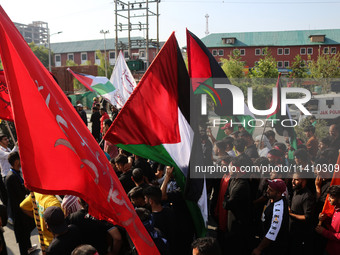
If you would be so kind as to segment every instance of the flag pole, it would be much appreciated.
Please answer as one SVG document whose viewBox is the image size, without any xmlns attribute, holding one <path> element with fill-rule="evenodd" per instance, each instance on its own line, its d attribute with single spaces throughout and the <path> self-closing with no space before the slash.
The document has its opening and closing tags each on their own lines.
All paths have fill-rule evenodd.
<svg viewBox="0 0 340 255">
<path fill-rule="evenodd" d="M 34 192 L 30 192 L 31 198 L 32 198 L 34 213 L 34 217 L 36 222 L 36 226 L 38 230 L 40 242 L 41 249 L 43 254 L 44 255 L 46 254 L 46 247 L 44 243 L 44 239 L 41 227 L 40 217 L 39 216 L 39 212 L 37 206 Z"/>
<path fill-rule="evenodd" d="M 262 133 L 260 142 L 257 147 L 258 150 L 262 142 L 266 127 L 267 124 L 265 122 L 264 128 Z"/>
<path fill-rule="evenodd" d="M 10 134 L 12 140 L 15 145 L 16 142 L 14 138 L 14 136 L 9 126 L 8 121 L 5 121 L 6 126 Z"/>
</svg>

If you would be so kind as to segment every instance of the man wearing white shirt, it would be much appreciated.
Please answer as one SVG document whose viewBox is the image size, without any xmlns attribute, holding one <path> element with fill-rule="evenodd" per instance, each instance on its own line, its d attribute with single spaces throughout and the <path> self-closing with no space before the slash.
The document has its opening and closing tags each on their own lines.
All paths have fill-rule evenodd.
<svg viewBox="0 0 340 255">
<path fill-rule="evenodd" d="M 1 133 L 0 134 L 0 160 L 1 174 L 2 178 L 0 178 L 0 198 L 4 205 L 8 206 L 8 216 L 11 218 L 11 212 L 9 206 L 8 200 L 7 191 L 4 184 L 4 180 L 11 168 L 11 166 L 9 162 L 8 161 L 8 157 L 11 152 L 19 151 L 18 150 L 18 148 L 17 143 L 12 150 L 8 147 L 9 143 L 9 139 L 8 138 L 5 134 Z M 8 221 L 11 222 L 11 219 Z"/>
<path fill-rule="evenodd" d="M 8 161 L 8 155 L 12 152 L 18 151 L 18 148 L 16 144 L 12 150 L 8 147 L 9 143 L 9 140 L 7 136 L 3 134 L 0 134 L 0 160 L 1 174 L 4 180 L 10 170 L 11 166 Z"/>
</svg>

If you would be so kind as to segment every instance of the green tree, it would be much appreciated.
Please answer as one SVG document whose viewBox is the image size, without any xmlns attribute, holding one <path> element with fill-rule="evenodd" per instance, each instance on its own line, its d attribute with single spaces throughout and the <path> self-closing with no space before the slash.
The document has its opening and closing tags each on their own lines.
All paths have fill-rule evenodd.
<svg viewBox="0 0 340 255">
<path fill-rule="evenodd" d="M 235 49 L 231 55 L 229 55 L 229 59 L 223 59 L 222 57 L 221 62 L 223 63 L 222 66 L 223 71 L 226 73 L 227 77 L 232 79 L 235 78 L 241 78 L 245 77 L 243 70 L 244 68 L 244 64 L 241 60 L 240 51 Z"/>
<path fill-rule="evenodd" d="M 308 76 L 307 71 L 307 67 L 305 63 L 302 59 L 300 55 L 296 55 L 292 64 L 292 71 L 291 78 L 306 78 Z"/>
<path fill-rule="evenodd" d="M 77 66 L 77 65 L 73 60 L 69 60 L 69 58 L 66 62 L 66 66 Z"/>
<path fill-rule="evenodd" d="M 103 52 L 102 54 L 100 50 L 97 50 L 96 53 L 95 53 L 100 60 L 100 64 L 98 66 L 98 76 L 105 76 L 105 57 Z M 110 78 L 113 70 L 113 68 L 109 63 L 109 61 L 107 61 L 107 73 L 108 77 L 106 78 Z"/>
<path fill-rule="evenodd" d="M 317 122 L 315 126 L 315 135 L 319 140 L 319 141 L 325 137 L 328 136 L 328 129 L 327 122 L 324 120 L 317 120 Z M 306 137 L 304 132 L 304 128 L 311 125 L 310 121 L 310 117 L 306 117 L 308 118 L 305 118 L 294 128 L 298 138 L 300 138 L 304 140 L 304 142 L 307 142 L 308 138 Z"/>
<path fill-rule="evenodd" d="M 36 45 L 33 43 L 29 43 L 29 45 L 31 49 L 33 52 L 45 67 L 48 68 L 49 64 L 49 60 L 48 62 L 49 56 L 49 50 L 45 46 L 41 45 L 40 46 Z M 51 53 L 52 55 L 52 52 Z"/>
<path fill-rule="evenodd" d="M 252 78 L 276 78 L 278 77 L 278 73 L 277 64 L 275 59 L 271 54 L 270 49 L 269 51 L 267 47 L 264 53 L 264 57 L 260 59 L 256 65 L 251 71 L 251 72 L 249 76 Z"/>
<path fill-rule="evenodd" d="M 340 70 L 339 66 L 340 60 L 340 53 L 334 54 L 320 54 L 320 52 L 319 51 L 319 55 L 316 61 L 312 60 L 308 63 L 308 68 L 310 72 L 310 77 L 319 80 L 321 85 L 322 85 L 323 92 L 326 93 L 330 91 L 330 82 L 332 78 L 339 78 L 340 76 Z"/>
</svg>

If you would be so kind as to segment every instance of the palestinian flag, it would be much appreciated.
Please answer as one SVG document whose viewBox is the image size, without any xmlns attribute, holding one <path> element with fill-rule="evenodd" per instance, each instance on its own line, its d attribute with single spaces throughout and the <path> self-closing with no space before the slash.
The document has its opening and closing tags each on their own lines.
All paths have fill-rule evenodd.
<svg viewBox="0 0 340 255">
<path fill-rule="evenodd" d="M 186 184 L 189 173 L 189 163 L 192 149 L 198 146 L 193 146 L 194 140 L 194 133 L 193 128 L 189 125 L 190 113 L 190 108 L 189 104 L 191 87 L 189 77 L 179 48 L 174 33 L 173 33 L 163 47 L 148 69 L 107 132 L 104 139 L 121 148 L 139 156 L 170 166 L 175 166 L 174 175 L 177 183 L 182 190 L 187 190 Z M 203 184 L 199 190 L 199 198 L 194 201 L 186 200 L 186 202 L 193 218 L 197 234 L 202 237 L 205 233 L 205 221 L 202 213 L 206 212 L 207 205 L 206 203 L 207 199 Z M 198 200 L 203 205 L 200 209 L 198 206 Z"/>
<path fill-rule="evenodd" d="M 187 45 L 188 67 L 194 94 L 207 94 L 213 100 L 214 104 L 215 113 L 220 116 L 228 116 L 233 119 L 233 122 L 238 122 L 245 123 L 245 127 L 248 132 L 252 134 L 255 129 L 246 124 L 250 120 L 255 118 L 245 103 L 245 115 L 233 115 L 233 98 L 231 92 L 227 89 L 214 88 L 214 84 L 217 80 L 219 84 L 231 84 L 225 73 L 211 53 L 199 38 L 188 30 L 187 31 Z"/>
<path fill-rule="evenodd" d="M 290 144 L 293 149 L 296 150 L 297 148 L 297 143 L 296 134 L 294 128 L 295 127 L 284 127 L 281 122 L 284 120 L 286 120 L 282 123 L 286 126 L 293 126 L 294 123 L 293 123 L 288 106 L 287 104 L 286 107 L 286 115 L 282 115 L 281 112 L 281 86 L 282 88 L 280 77 L 281 77 L 281 73 L 280 73 L 276 84 L 277 92 L 277 106 L 275 111 L 271 114 L 267 116 L 267 119 L 271 119 L 274 127 L 277 134 L 281 135 L 279 136 L 284 136 L 289 139 Z"/>
<path fill-rule="evenodd" d="M 111 104 L 116 105 L 116 101 L 114 92 L 116 89 L 107 77 L 95 76 L 75 72 L 68 68 L 67 70 L 81 83 L 88 89 L 93 92 L 97 93 L 110 102 Z"/>
</svg>

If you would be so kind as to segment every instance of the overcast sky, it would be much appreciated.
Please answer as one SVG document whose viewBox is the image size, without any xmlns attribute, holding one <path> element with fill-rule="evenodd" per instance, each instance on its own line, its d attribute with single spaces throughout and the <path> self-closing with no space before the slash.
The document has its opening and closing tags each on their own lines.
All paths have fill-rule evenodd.
<svg viewBox="0 0 340 255">
<path fill-rule="evenodd" d="M 206 24 L 205 14 L 209 15 L 209 33 L 228 32 L 279 31 L 286 30 L 303 30 L 340 28 L 340 20 L 339 15 L 340 1 L 321 1 L 313 0 L 309 1 L 297 0 L 285 1 L 274 0 L 270 1 L 234 0 L 230 1 L 200 0 L 196 1 L 188 0 L 162 0 L 159 5 L 160 10 L 160 40 L 165 41 L 174 30 L 181 47 L 186 45 L 185 28 L 187 28 L 201 38 L 205 36 Z M 59 42 L 96 39 L 102 39 L 103 35 L 99 33 L 102 29 L 110 31 L 107 38 L 113 38 L 115 34 L 114 2 L 109 0 L 60 0 L 56 1 L 36 0 L 0 0 L 1 5 L 12 21 L 27 24 L 33 21 L 47 21 L 52 34 L 61 31 L 63 33 L 51 36 L 51 42 Z M 156 39 L 156 17 L 150 17 L 150 38 Z M 145 32 L 132 31 L 131 36 L 145 36 Z M 156 3 L 150 3 L 150 9 L 155 11 Z M 145 21 L 135 18 L 130 21 L 136 23 Z M 120 31 L 118 37 L 125 37 L 128 35 Z M 120 17 L 118 22 L 124 23 L 128 22 Z"/>
</svg>

